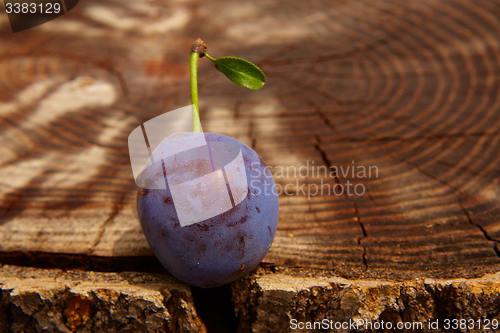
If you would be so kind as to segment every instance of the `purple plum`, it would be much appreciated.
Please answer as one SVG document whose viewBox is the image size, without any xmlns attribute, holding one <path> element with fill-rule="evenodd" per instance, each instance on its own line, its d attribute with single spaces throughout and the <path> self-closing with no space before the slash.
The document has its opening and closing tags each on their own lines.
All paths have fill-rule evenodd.
<svg viewBox="0 0 500 333">
<path fill-rule="evenodd" d="M 139 188 L 137 202 L 139 218 L 146 237 L 156 256 L 167 270 L 180 280 L 194 286 L 206 288 L 216 287 L 233 281 L 248 273 L 258 265 L 269 251 L 277 229 L 279 204 L 274 181 L 266 165 L 256 152 L 244 144 L 230 137 L 214 133 L 197 133 L 205 137 L 208 156 L 201 152 L 202 147 L 194 148 L 190 142 L 193 136 L 189 134 L 165 139 L 152 154 L 160 167 L 145 169 L 145 173 L 150 182 L 165 182 L 166 189 L 158 188 Z M 179 152 L 165 159 L 160 153 L 168 145 Z M 199 178 L 204 174 L 224 175 L 225 183 L 213 181 L 209 177 Z M 194 208 L 201 208 L 208 217 L 204 220 L 199 213 L 193 215 Z M 231 198 L 225 204 L 230 206 L 223 209 L 220 197 Z M 188 181 L 197 183 L 189 188 L 183 185 Z M 241 164 L 234 164 L 239 157 Z M 242 175 L 239 180 L 233 175 Z M 187 146 L 183 153 L 183 145 Z"/>
</svg>

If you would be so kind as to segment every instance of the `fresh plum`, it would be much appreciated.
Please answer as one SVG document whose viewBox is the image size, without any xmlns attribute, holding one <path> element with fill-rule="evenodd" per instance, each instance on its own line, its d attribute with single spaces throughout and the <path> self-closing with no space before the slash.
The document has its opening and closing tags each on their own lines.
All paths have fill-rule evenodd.
<svg viewBox="0 0 500 333">
<path fill-rule="evenodd" d="M 274 238 L 277 228 L 279 205 L 274 181 L 264 162 L 255 151 L 244 144 L 228 136 L 212 133 L 195 133 L 203 136 L 206 141 L 205 149 L 209 154 L 202 152 L 203 147 L 193 144 L 195 137 L 193 133 L 177 133 L 165 139 L 155 150 L 152 156 L 161 167 L 145 169 L 143 176 L 151 182 L 165 182 L 166 189 L 152 187 L 139 189 L 137 200 L 138 214 L 146 237 L 155 254 L 166 269 L 180 280 L 191 285 L 205 288 L 216 287 L 238 279 L 256 267 L 266 255 Z M 175 150 L 174 154 L 166 159 L 162 153 L 166 148 Z M 211 176 L 200 177 L 204 175 L 218 175 L 222 183 Z M 242 160 L 240 164 L 235 164 L 238 159 Z M 241 171 L 239 165 L 245 169 Z"/>
</svg>

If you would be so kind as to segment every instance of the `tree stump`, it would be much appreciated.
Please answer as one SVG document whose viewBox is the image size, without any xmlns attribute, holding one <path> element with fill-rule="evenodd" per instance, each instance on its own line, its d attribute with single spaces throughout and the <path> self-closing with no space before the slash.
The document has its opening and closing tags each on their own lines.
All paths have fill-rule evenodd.
<svg viewBox="0 0 500 333">
<path fill-rule="evenodd" d="M 239 332 L 292 331 L 293 325 L 327 321 L 330 324 L 391 322 L 385 331 L 400 331 L 396 324 L 423 323 L 422 331 L 483 331 L 488 321 L 500 320 L 500 3 L 482 0 L 81 2 L 70 13 L 32 29 L 13 34 L 6 17 L 0 17 L 0 331 L 234 331 L 234 326 L 222 323 L 235 318 L 219 318 L 215 323 L 206 316 L 210 303 L 202 301 L 210 292 L 192 289 L 170 277 L 152 254 L 136 216 L 136 189 L 128 156 L 127 135 L 143 122 L 171 110 L 190 104 L 188 58 L 191 44 L 199 36 L 207 43 L 211 56 L 237 56 L 251 60 L 267 73 L 267 86 L 255 93 L 236 86 L 218 73 L 208 61 L 199 60 L 200 110 L 204 131 L 227 134 L 252 147 L 266 161 L 278 187 L 271 189 L 280 192 L 280 219 L 273 247 L 258 269 L 230 285 Z M 375 326 L 333 328 L 332 331 L 377 331 Z M 319 327 L 296 326 L 314 332 Z M 83 310 L 74 310 L 76 299 Z"/>
</svg>

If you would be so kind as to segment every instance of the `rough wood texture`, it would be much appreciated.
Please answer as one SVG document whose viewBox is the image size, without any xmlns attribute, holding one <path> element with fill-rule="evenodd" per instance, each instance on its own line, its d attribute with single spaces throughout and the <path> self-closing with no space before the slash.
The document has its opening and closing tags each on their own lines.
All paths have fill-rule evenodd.
<svg viewBox="0 0 500 333">
<path fill-rule="evenodd" d="M 190 288 L 180 283 L 172 277 L 167 276 L 128 272 L 119 274 L 75 271 L 50 270 L 11 266 L 2 266 L 0 270 L 0 332 L 123 332 L 206 332 L 195 311 Z"/>
<path fill-rule="evenodd" d="M 235 86 L 216 71 L 208 61 L 200 61 L 200 105 L 204 130 L 230 135 L 254 148 L 272 168 L 276 182 L 293 194 L 280 196 L 280 221 L 275 241 L 265 261 L 269 270 L 284 270 L 292 276 L 303 270 L 315 277 L 364 280 L 413 281 L 417 279 L 472 279 L 499 272 L 500 211 L 498 201 L 500 190 L 500 93 L 500 3 L 486 0 L 448 0 L 264 1 L 161 1 L 135 2 L 86 0 L 64 16 L 42 26 L 12 35 L 5 17 L 0 17 L 0 254 L 0 262 L 77 267 L 102 270 L 146 269 L 144 259 L 160 270 L 140 229 L 135 210 L 135 188 L 128 158 L 127 137 L 131 130 L 150 118 L 190 103 L 187 60 L 189 47 L 196 37 L 204 39 L 212 56 L 242 56 L 258 64 L 269 78 L 263 91 L 254 92 Z M 315 185 L 347 188 L 348 182 L 364 186 L 363 195 L 306 195 Z M 337 167 L 336 174 L 318 175 L 319 167 Z M 360 166 L 377 168 L 370 177 L 357 172 Z M 299 171 L 306 165 L 308 177 L 294 176 L 292 167 Z"/>
<path fill-rule="evenodd" d="M 418 279 L 401 282 L 381 280 L 362 280 L 314 276 L 295 276 L 289 272 L 270 273 L 263 269 L 260 269 L 232 284 L 236 315 L 239 319 L 239 332 L 287 332 L 294 324 L 321 322 L 326 319 L 330 325 L 356 323 L 360 332 L 378 332 L 369 326 L 381 322 L 406 325 L 414 325 L 412 329 L 395 329 L 390 331 L 450 332 L 445 329 L 445 319 L 467 320 L 475 320 L 474 329 L 469 328 L 467 332 L 479 332 L 478 319 L 484 325 L 489 318 L 490 328 L 494 330 L 491 323 L 500 321 L 500 274 L 487 275 L 477 279 L 454 279 L 450 280 Z M 34 332 L 38 331 L 59 332 L 206 332 L 205 327 L 197 316 L 190 288 L 168 276 L 155 274 L 125 272 L 120 274 L 44 269 L 10 266 L 2 266 L 0 270 L 0 332 Z M 331 331 L 355 331 L 352 329 L 334 329 Z M 319 330 L 304 329 L 305 333 Z M 439 323 L 430 329 L 431 323 Z M 216 304 L 216 300 L 212 299 L 210 304 Z M 421 324 L 423 330 L 415 329 Z"/>
<path fill-rule="evenodd" d="M 366 280 L 346 279 L 335 277 L 295 277 L 288 274 L 258 274 L 257 272 L 237 281 L 232 286 L 236 312 L 240 321 L 240 332 L 284 332 L 291 331 L 314 332 L 325 331 L 340 332 L 477 332 L 498 331 L 500 327 L 500 275 L 495 273 L 478 279 L 455 279 L 451 280 L 419 279 L 398 282 L 382 280 Z"/>
</svg>

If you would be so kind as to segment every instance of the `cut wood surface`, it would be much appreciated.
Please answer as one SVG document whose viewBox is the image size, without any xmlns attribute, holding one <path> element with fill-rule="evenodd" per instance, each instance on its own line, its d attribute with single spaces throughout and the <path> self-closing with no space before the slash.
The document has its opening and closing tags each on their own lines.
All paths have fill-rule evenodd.
<svg viewBox="0 0 500 333">
<path fill-rule="evenodd" d="M 274 243 L 261 268 L 271 275 L 278 271 L 292 279 L 335 278 L 371 281 L 377 279 L 401 284 L 419 279 L 476 279 L 499 271 L 500 211 L 500 3 L 495 1 L 438 0 L 276 1 L 106 1 L 86 0 L 59 19 L 13 35 L 6 16 L 0 16 L 0 263 L 113 271 L 164 271 L 155 259 L 142 232 L 136 213 L 136 190 L 128 155 L 127 138 L 131 131 L 144 122 L 163 113 L 190 104 L 188 62 L 190 45 L 198 36 L 207 43 L 210 56 L 240 56 L 258 64 L 268 76 L 264 89 L 252 91 L 236 86 L 216 71 L 207 59 L 199 60 L 200 108 L 203 130 L 232 136 L 253 148 L 268 164 L 280 191 L 280 221 Z"/>
</svg>

